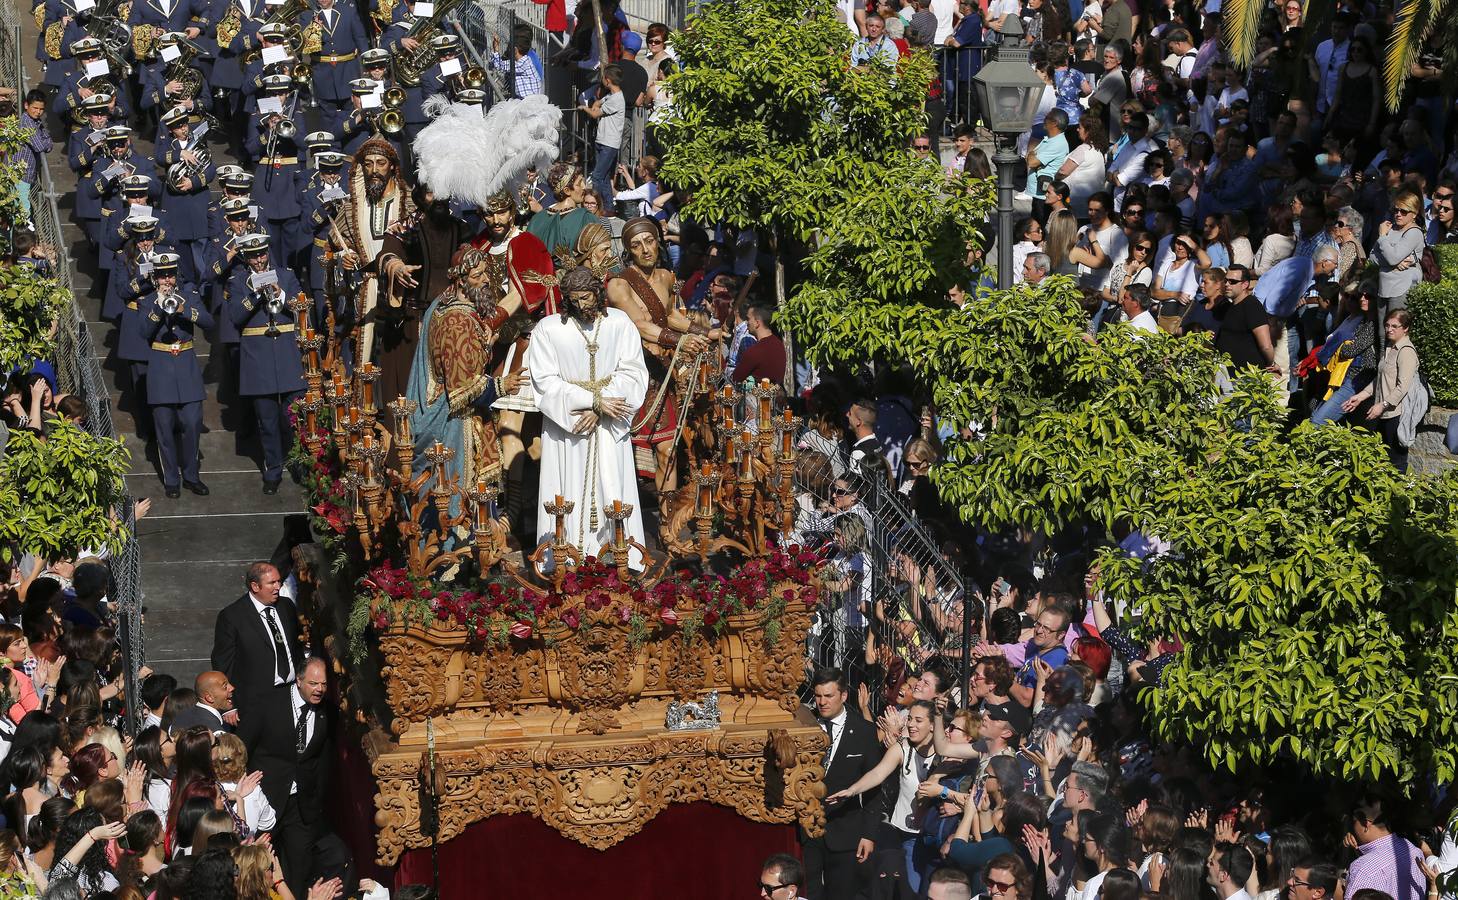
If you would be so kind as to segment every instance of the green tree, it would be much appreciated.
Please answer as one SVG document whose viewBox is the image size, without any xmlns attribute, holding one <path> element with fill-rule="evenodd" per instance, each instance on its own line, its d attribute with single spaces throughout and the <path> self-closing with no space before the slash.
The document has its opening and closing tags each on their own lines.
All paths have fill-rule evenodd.
<svg viewBox="0 0 1458 900">
<path fill-rule="evenodd" d="M 0 371 L 9 372 L 18 367 L 27 369 L 33 360 L 50 357 L 54 346 L 54 337 L 61 317 L 70 303 L 70 296 L 52 279 L 43 277 L 28 265 L 0 267 Z"/>
<path fill-rule="evenodd" d="M 895 287 L 902 296 L 922 287 L 946 289 L 947 265 L 963 256 L 991 196 L 985 185 L 949 186 L 936 161 L 909 153 L 909 138 L 926 130 L 924 103 L 936 66 L 929 52 L 902 59 L 894 69 L 878 64 L 853 69 L 848 63 L 852 37 L 830 1 L 752 0 L 704 5 L 672 42 L 683 70 L 670 78 L 674 112 L 661 128 L 667 151 L 660 176 L 691 198 L 690 213 L 696 221 L 759 228 L 774 246 L 793 254 L 818 243 L 834 245 L 836 260 L 849 260 L 862 275 L 869 270 L 879 290 Z M 877 234 L 867 223 L 885 224 L 894 217 L 897 228 Z M 782 269 L 776 274 L 777 295 L 782 302 L 786 291 Z"/>
<path fill-rule="evenodd" d="M 13 552 L 34 553 L 48 559 L 72 558 L 82 551 L 104 549 L 119 553 L 127 537 L 126 524 L 113 514 L 125 494 L 123 478 L 130 456 L 120 440 L 93 436 L 73 424 L 55 420 L 44 439 L 27 429 L 13 431 L 0 462 L 0 549 L 8 560 Z"/>
<path fill-rule="evenodd" d="M 965 272 L 960 258 L 992 205 L 988 185 L 955 185 L 903 151 L 905 136 L 921 127 L 910 74 L 846 70 L 846 31 L 819 4 L 807 12 L 776 0 L 709 5 L 675 41 L 686 68 L 672 83 L 675 100 L 665 178 L 691 191 L 690 216 L 764 226 L 807 244 L 807 277 L 784 302 L 777 317 L 811 358 L 825 364 L 874 360 L 910 367 L 932 390 L 941 415 L 976 437 L 953 441 L 933 480 L 965 521 L 995 528 L 1022 526 L 1049 532 L 1092 522 L 1112 533 L 1136 529 L 1170 543 L 1170 553 L 1144 563 L 1109 550 L 1100 556 L 1104 589 L 1139 611 L 1130 628 L 1136 638 L 1178 637 L 1185 648 L 1148 699 L 1162 735 L 1191 741 L 1214 763 L 1236 767 L 1294 758 L 1318 774 L 1413 781 L 1425 771 L 1452 778 L 1458 746 L 1458 674 L 1452 649 L 1458 636 L 1458 477 L 1400 477 L 1374 435 L 1342 427 L 1288 429 L 1268 376 L 1250 369 L 1225 394 L 1214 388 L 1220 360 L 1206 337 L 1137 336 L 1126 326 L 1113 326 L 1089 343 L 1076 288 L 1066 277 L 981 296 L 962 309 L 950 308 L 941 291 Z M 880 108 L 885 127 L 864 124 Z"/>
</svg>

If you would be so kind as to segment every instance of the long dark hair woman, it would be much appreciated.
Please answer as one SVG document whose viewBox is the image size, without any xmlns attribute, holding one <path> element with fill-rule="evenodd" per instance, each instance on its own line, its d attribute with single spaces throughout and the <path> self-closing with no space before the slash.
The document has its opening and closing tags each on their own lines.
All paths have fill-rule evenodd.
<svg viewBox="0 0 1458 900">
<path fill-rule="evenodd" d="M 30 747 L 40 751 L 43 759 L 49 759 L 52 750 L 61 745 L 63 731 L 61 723 L 54 715 L 41 711 L 34 711 L 24 717 L 18 725 L 12 738 L 9 754 L 4 763 L 0 765 L 0 781 L 8 788 L 18 787 L 12 771 L 17 752 Z"/>
<path fill-rule="evenodd" d="M 176 745 L 171 736 L 155 725 L 142 730 L 136 737 L 129 758 L 129 762 L 142 764 L 144 768 L 143 783 L 143 796 L 152 810 L 160 817 L 167 817 L 170 808 L 171 782 L 174 775 L 174 764 L 176 753 Z"/>
<path fill-rule="evenodd" d="M 145 892 L 150 890 L 153 877 L 166 866 L 162 853 L 163 845 L 163 822 L 155 812 L 149 809 L 133 814 L 127 821 L 126 842 L 129 849 L 118 862 L 117 875 L 122 885 L 135 887 Z"/>
<path fill-rule="evenodd" d="M 1093 863 L 1097 871 L 1086 883 L 1081 894 L 1082 900 L 1095 900 L 1105 879 L 1114 871 L 1127 870 L 1131 843 L 1130 834 L 1122 815 L 1101 814 L 1094 817 L 1088 824 L 1082 834 L 1081 852 Z M 1137 876 L 1134 876 L 1134 900 L 1137 900 L 1139 885 Z"/>
<path fill-rule="evenodd" d="M 49 876 L 53 879 L 73 876 L 86 894 L 114 890 L 120 885 L 109 866 L 104 842 L 125 834 L 125 826 L 119 823 L 107 824 L 98 810 L 82 808 L 68 816 L 61 828 L 56 840 L 55 854 L 56 860 Z"/>
<path fill-rule="evenodd" d="M 1141 894 L 1141 886 L 1139 878 L 1134 872 L 1125 868 L 1117 868 L 1106 872 L 1097 894 L 1098 900 L 1140 900 Z"/>
<path fill-rule="evenodd" d="M 1207 879 L 1207 862 L 1208 854 L 1190 846 L 1179 846 L 1170 854 L 1167 866 L 1155 864 L 1150 867 L 1151 891 L 1159 893 L 1161 900 L 1214 900 L 1214 892 Z"/>
<path fill-rule="evenodd" d="M 57 699 L 63 714 L 80 707 L 89 707 L 100 708 L 102 702 L 95 664 L 87 660 L 78 658 L 68 658 L 62 667 L 60 677 L 57 684 Z"/>
<path fill-rule="evenodd" d="M 45 787 L 46 761 L 37 747 L 25 747 L 18 751 L 12 751 L 6 762 L 8 774 L 15 789 L 4 798 L 3 811 L 7 822 L 20 834 L 24 834 L 31 817 L 38 813 L 43 803 L 54 793 Z"/>
<path fill-rule="evenodd" d="M 55 860 L 55 843 L 66 817 L 76 808 L 70 799 L 62 797 L 54 797 L 42 804 L 39 812 L 32 816 L 25 832 L 25 842 L 31 858 L 42 873 L 49 873 Z"/>
</svg>

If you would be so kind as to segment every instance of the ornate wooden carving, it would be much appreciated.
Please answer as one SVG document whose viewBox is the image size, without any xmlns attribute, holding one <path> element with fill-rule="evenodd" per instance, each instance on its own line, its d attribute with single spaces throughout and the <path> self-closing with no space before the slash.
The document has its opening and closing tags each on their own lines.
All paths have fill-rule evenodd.
<svg viewBox="0 0 1458 900">
<path fill-rule="evenodd" d="M 618 734 L 610 738 L 575 736 L 460 747 L 456 744 L 437 745 L 436 760 L 446 783 L 439 810 L 440 840 L 451 840 L 472 823 L 496 814 L 531 813 L 566 837 L 597 849 L 606 849 L 637 832 L 669 804 L 705 801 L 729 807 L 755 822 L 798 825 L 815 836 L 823 831 L 823 771 L 820 765 L 826 738 L 806 713 L 776 729 L 738 725 L 704 732 Z M 392 865 L 404 850 L 427 846 L 430 840 L 419 832 L 419 749 L 402 747 L 377 729 L 364 742 L 377 783 L 378 862 Z"/>
</svg>

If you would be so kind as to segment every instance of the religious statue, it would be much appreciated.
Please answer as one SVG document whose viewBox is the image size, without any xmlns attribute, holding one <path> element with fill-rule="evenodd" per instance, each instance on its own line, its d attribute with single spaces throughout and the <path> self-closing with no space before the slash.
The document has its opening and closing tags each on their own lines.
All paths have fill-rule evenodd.
<svg viewBox="0 0 1458 900">
<path fill-rule="evenodd" d="M 600 555 L 613 538 L 613 522 L 606 514 L 616 500 L 633 509 L 624 523 L 627 540 L 643 543 L 644 535 L 630 440 L 630 420 L 643 403 L 649 382 L 640 341 L 628 315 L 606 306 L 602 281 L 586 267 L 575 267 L 560 277 L 563 313 L 545 318 L 536 326 L 526 352 L 526 363 L 543 421 L 539 499 L 560 508 L 572 504 L 565 517 L 565 537 L 585 555 Z M 550 542 L 554 532 L 547 517 L 539 516 L 539 539 Z M 640 551 L 634 549 L 628 564 L 637 570 L 645 567 Z"/>
<path fill-rule="evenodd" d="M 364 273 L 356 300 L 356 320 L 362 329 L 356 336 L 356 365 L 373 362 L 381 368 L 377 390 L 382 397 L 392 398 L 404 393 L 419 331 L 419 312 L 404 305 L 404 295 L 393 295 L 382 305 L 377 263 L 393 225 L 412 219 L 415 208 L 403 178 L 395 148 L 385 140 L 374 137 L 363 144 L 354 159 L 348 200 L 343 205 L 342 216 L 336 216 L 338 250 L 344 267 Z"/>
<path fill-rule="evenodd" d="M 453 255 L 469 236 L 466 224 L 452 214 L 448 200 L 435 194 L 423 183 L 411 191 L 413 214 L 394 223 L 384 238 L 374 268 L 378 273 L 385 305 L 376 319 L 392 332 L 376 332 L 382 352 L 394 359 L 408 346 L 412 356 L 418 342 L 422 315 L 430 303 L 447 290 Z M 380 414 L 387 427 L 393 428 L 393 415 L 386 407 Z M 385 386 L 381 396 L 393 398 L 398 395 Z M 381 359 L 382 368 L 399 369 Z M 401 331 L 398 337 L 393 332 L 394 327 Z M 403 376 L 410 377 L 408 367 Z"/>
<path fill-rule="evenodd" d="M 418 448 L 439 443 L 455 451 L 445 471 L 456 476 L 460 485 L 498 484 L 502 473 L 500 449 L 491 405 L 500 395 L 513 393 L 527 376 L 522 372 L 494 378 L 488 372 L 498 322 L 498 294 L 488 253 L 463 245 L 452 258 L 447 289 L 431 303 L 423 318 L 407 396 L 417 405 L 409 423 Z M 416 455 L 416 472 L 431 465 L 425 454 Z M 450 514 L 456 514 L 458 500 L 452 496 Z"/>
<path fill-rule="evenodd" d="M 671 491 L 677 487 L 676 462 L 673 457 L 679 425 L 679 400 L 674 395 L 673 367 L 691 367 L 697 372 L 696 357 L 709 352 L 721 333 L 692 322 L 679 307 L 673 272 L 659 266 L 661 235 L 656 220 L 641 216 L 626 223 L 621 239 L 629 260 L 621 272 L 607 283 L 607 297 L 611 306 L 626 313 L 636 326 L 649 361 L 650 385 L 648 399 L 633 425 L 637 470 L 641 477 L 654 477 L 659 492 Z"/>
<path fill-rule="evenodd" d="M 571 259 L 582 229 L 590 224 L 599 222 L 598 218 L 581 205 L 587 191 L 587 182 L 582 170 L 571 162 L 557 162 L 548 172 L 548 183 L 556 199 L 554 204 L 535 213 L 528 224 L 527 230 L 540 239 L 560 264 Z"/>
</svg>

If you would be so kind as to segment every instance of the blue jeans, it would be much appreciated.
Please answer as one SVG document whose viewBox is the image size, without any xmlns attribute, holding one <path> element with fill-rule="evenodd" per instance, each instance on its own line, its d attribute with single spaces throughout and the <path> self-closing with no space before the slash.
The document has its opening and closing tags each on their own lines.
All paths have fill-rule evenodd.
<svg viewBox="0 0 1458 900">
<path fill-rule="evenodd" d="M 913 893 L 919 893 L 921 888 L 921 880 L 920 873 L 917 867 L 917 855 L 918 847 L 921 842 L 920 834 L 903 839 L 902 845 L 904 860 L 903 876 L 907 885 Z"/>
<path fill-rule="evenodd" d="M 611 183 L 612 176 L 615 169 L 620 148 L 599 144 L 595 144 L 596 158 L 591 177 L 593 186 L 601 198 L 604 209 L 613 208 L 613 200 L 614 194 Z"/>
<path fill-rule="evenodd" d="M 1340 421 L 1345 414 L 1341 408 L 1342 404 L 1363 389 L 1373 379 L 1373 373 L 1369 372 L 1359 377 L 1354 375 L 1345 379 L 1342 385 L 1335 390 L 1330 398 L 1322 402 L 1312 414 L 1311 421 L 1315 428 Z"/>
</svg>

